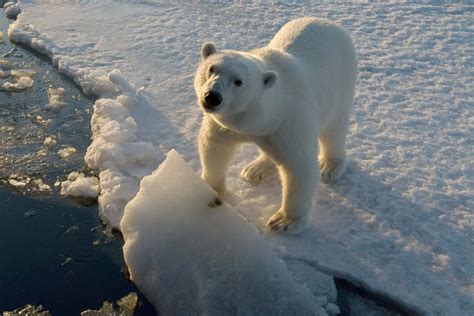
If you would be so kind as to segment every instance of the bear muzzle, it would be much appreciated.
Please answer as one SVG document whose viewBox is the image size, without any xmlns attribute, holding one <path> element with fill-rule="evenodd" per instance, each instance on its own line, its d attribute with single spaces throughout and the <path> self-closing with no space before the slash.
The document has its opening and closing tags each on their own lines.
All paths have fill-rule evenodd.
<svg viewBox="0 0 474 316">
<path fill-rule="evenodd" d="M 211 112 L 216 110 L 218 106 L 222 103 L 222 98 L 221 94 L 215 91 L 211 90 L 211 91 L 206 92 L 204 96 L 204 101 L 202 105 L 205 109 L 206 110 Z"/>
</svg>

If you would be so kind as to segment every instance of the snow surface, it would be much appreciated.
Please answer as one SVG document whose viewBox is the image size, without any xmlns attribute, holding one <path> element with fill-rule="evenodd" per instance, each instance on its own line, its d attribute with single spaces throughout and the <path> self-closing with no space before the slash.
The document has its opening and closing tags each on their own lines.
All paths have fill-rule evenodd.
<svg viewBox="0 0 474 316">
<path fill-rule="evenodd" d="M 302 15 L 322 17 L 337 21 L 353 35 L 359 58 L 359 80 L 348 140 L 349 168 L 344 177 L 334 185 L 321 184 L 311 229 L 297 238 L 266 233 L 264 222 L 279 206 L 280 192 L 278 180 L 255 187 L 238 180 L 240 170 L 256 156 L 255 146 L 245 146 L 233 162 L 228 183 L 232 207 L 252 223 L 289 265 L 296 262 L 338 275 L 397 300 L 416 311 L 428 314 L 466 315 L 474 310 L 474 213 L 474 167 L 473 136 L 474 86 L 473 5 L 460 3 L 408 4 L 330 4 L 238 3 L 222 4 L 143 2 L 79 2 L 75 3 L 22 1 L 22 12 L 9 32 L 10 37 L 50 56 L 60 71 L 72 77 L 86 93 L 101 98 L 96 103 L 93 121 L 94 139 L 85 161 L 98 171 L 102 193 L 99 199 L 102 216 L 117 228 L 126 204 L 137 192 L 140 179 L 154 170 L 162 158 L 161 153 L 175 147 L 197 172 L 199 165 L 196 142 L 201 116 L 192 87 L 193 74 L 199 61 L 199 49 L 204 41 L 214 41 L 220 47 L 246 50 L 265 45 L 282 25 L 291 19 Z M 104 130 L 105 123 L 114 126 Z"/>
<path fill-rule="evenodd" d="M 215 206 L 216 192 L 196 174 L 184 161 L 176 151 L 170 151 L 166 159 L 152 175 L 144 177 L 140 184 L 140 190 L 132 201 L 127 204 L 121 224 L 121 229 L 125 240 L 124 256 L 132 279 L 162 314 L 197 315 L 327 315 L 324 309 L 316 304 L 314 298 L 307 289 L 300 286 L 291 276 L 282 260 L 277 258 L 270 246 L 247 220 L 227 205 Z"/>
</svg>

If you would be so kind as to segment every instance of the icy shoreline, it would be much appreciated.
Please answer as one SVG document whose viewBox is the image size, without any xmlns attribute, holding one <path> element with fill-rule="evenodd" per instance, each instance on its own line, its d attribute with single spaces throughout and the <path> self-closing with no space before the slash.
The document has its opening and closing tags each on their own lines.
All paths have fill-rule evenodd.
<svg viewBox="0 0 474 316">
<path fill-rule="evenodd" d="M 89 69 L 76 68 L 69 63 L 67 58 L 59 53 L 55 45 L 29 25 L 23 23 L 21 13 L 15 22 L 11 24 L 7 34 L 13 42 L 24 44 L 49 57 L 58 71 L 70 77 L 82 90 L 84 94 L 96 98 L 91 122 L 92 134 L 92 141 L 84 158 L 87 165 L 97 173 L 100 183 L 99 207 L 102 220 L 113 228 L 119 229 L 120 223 L 125 205 L 137 194 L 140 179 L 152 171 L 162 159 L 162 155 L 150 143 L 137 140 L 136 131 L 136 123 L 129 113 L 129 109 L 138 106 L 143 97 L 136 88 L 125 79 L 118 69 L 113 70 L 108 73 L 99 72 Z"/>
</svg>

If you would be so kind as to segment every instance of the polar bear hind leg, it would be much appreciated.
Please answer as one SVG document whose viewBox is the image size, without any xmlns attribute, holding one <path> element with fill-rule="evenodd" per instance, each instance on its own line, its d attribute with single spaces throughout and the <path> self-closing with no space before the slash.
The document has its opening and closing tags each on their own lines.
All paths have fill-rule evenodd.
<svg viewBox="0 0 474 316">
<path fill-rule="evenodd" d="M 321 174 L 321 178 L 323 182 L 332 182 L 340 178 L 344 172 L 346 167 L 346 161 L 345 146 L 348 127 L 348 118 L 339 117 L 334 123 L 328 125 L 326 129 L 322 131 L 319 137 L 319 162 Z"/>
<path fill-rule="evenodd" d="M 241 179 L 249 183 L 254 185 L 259 184 L 262 180 L 264 181 L 272 178 L 276 173 L 276 168 L 274 163 L 265 153 L 261 152 L 258 158 L 250 163 L 241 171 L 240 175 Z"/>
</svg>

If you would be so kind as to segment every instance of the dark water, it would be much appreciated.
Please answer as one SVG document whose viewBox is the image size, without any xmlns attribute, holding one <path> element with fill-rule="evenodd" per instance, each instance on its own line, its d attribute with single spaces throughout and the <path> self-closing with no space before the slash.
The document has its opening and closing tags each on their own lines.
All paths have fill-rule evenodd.
<svg viewBox="0 0 474 316">
<path fill-rule="evenodd" d="M 84 164 L 83 157 L 91 138 L 90 122 L 93 100 L 83 95 L 70 79 L 58 73 L 52 66 L 47 57 L 19 47 L 15 47 L 5 38 L 8 26 L 8 22 L 1 12 L 0 17 L 0 29 L 4 34 L 4 42 L 0 42 L 0 59 L 4 68 L 22 72 L 33 72 L 34 86 L 22 92 L 0 92 L 0 177 L 1 183 L 8 185 L 8 178 L 13 174 L 35 178 L 40 178 L 52 187 L 58 177 L 63 178 L 72 171 L 76 171 L 82 168 Z M 58 112 L 46 110 L 45 106 L 48 102 L 48 88 L 61 88 L 65 89 L 63 101 L 67 104 Z M 60 149 L 69 146 L 76 148 L 77 153 L 66 159 L 59 157 L 57 153 Z M 55 145 L 47 147 L 43 143 L 46 137 L 53 137 L 56 141 Z M 0 79 L 0 84 L 15 81 L 12 77 Z M 4 59 L 1 56 L 10 52 Z"/>
<path fill-rule="evenodd" d="M 70 79 L 58 73 L 51 64 L 48 58 L 23 47 L 16 47 L 5 38 L 9 22 L 1 12 L 0 17 L 0 29 L 4 34 L 4 42 L 0 42 L 0 59 L 2 68 L 33 73 L 34 86 L 24 91 L 18 92 L 0 91 L 0 292 L 0 312 L 15 309 L 28 304 L 40 304 L 54 315 L 77 315 L 85 309 L 99 309 L 104 301 L 116 301 L 131 292 L 138 292 L 141 303 L 135 315 L 153 315 L 154 311 L 151 305 L 126 278 L 122 250 L 123 241 L 121 237 L 104 235 L 98 213 L 98 205 L 82 206 L 60 196 L 54 184 L 57 180 L 64 180 L 71 171 L 91 172 L 84 165 L 83 157 L 91 138 L 90 120 L 93 100 L 85 96 Z M 65 88 L 64 101 L 67 106 L 56 112 L 46 110 L 44 105 L 48 103 L 48 88 Z M 57 156 L 58 149 L 71 145 L 78 150 L 76 154 L 66 159 Z M 38 179 L 50 186 L 52 190 L 41 190 L 33 182 Z M 56 139 L 56 145 L 46 147 L 43 143 L 47 136 Z M 15 81 L 12 77 L 0 79 L 0 85 L 7 81 Z M 18 187 L 13 180 L 27 183 Z"/>
<path fill-rule="evenodd" d="M 73 206 L 70 202 L 53 199 L 41 200 L 0 191 L 0 252 L 0 267 L 2 272 L 0 276 L 0 311 L 11 310 L 27 304 L 40 304 L 54 315 L 77 315 L 85 309 L 99 309 L 104 301 L 116 301 L 131 292 L 137 291 L 134 285 L 126 280 L 124 269 L 125 265 L 121 250 L 123 241 L 119 238 L 106 236 L 102 231 L 96 207 Z M 137 315 L 153 315 L 153 309 L 141 295 L 140 300 L 145 303 L 137 310 Z"/>
</svg>

